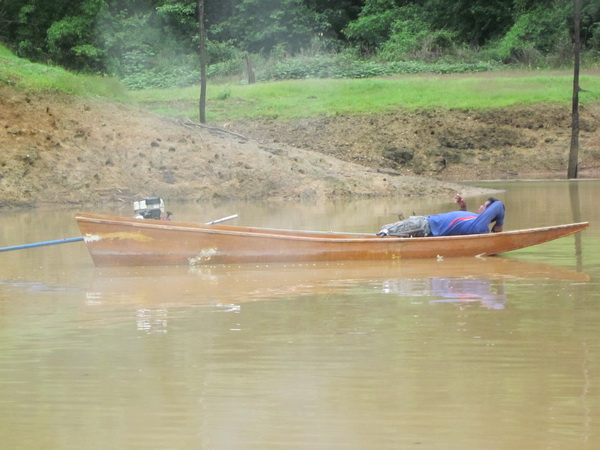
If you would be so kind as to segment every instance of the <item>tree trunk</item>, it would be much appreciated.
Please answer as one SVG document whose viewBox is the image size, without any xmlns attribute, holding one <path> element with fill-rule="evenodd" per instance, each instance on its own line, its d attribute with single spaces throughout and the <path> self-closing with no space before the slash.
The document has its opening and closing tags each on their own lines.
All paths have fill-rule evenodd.
<svg viewBox="0 0 600 450">
<path fill-rule="evenodd" d="M 573 86 L 572 109 L 572 131 L 570 148 L 568 166 L 568 178 L 573 179 L 577 178 L 578 172 L 579 135 L 579 93 L 580 89 L 579 84 L 580 58 L 580 17 L 581 11 L 580 0 L 573 0 L 574 10 L 574 69 Z"/>
<path fill-rule="evenodd" d="M 199 32 L 199 48 L 200 70 L 200 83 L 201 87 L 199 103 L 199 119 L 200 123 L 206 123 L 206 60 L 205 37 L 204 12 L 204 0 L 198 0 L 198 10 Z"/>
<path fill-rule="evenodd" d="M 252 84 L 255 83 L 255 75 L 252 62 L 250 56 L 246 54 L 245 58 L 247 70 L 248 80 L 248 84 Z"/>
</svg>

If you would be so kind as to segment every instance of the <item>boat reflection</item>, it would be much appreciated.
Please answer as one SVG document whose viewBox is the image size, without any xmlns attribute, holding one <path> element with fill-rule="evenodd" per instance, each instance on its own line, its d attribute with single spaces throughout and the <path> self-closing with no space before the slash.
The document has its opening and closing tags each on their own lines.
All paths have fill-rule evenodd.
<svg viewBox="0 0 600 450">
<path fill-rule="evenodd" d="M 211 312 L 237 313 L 244 303 L 295 298 L 308 295 L 331 295 L 364 292 L 364 286 L 376 287 L 375 293 L 410 297 L 422 297 L 429 303 L 448 303 L 478 305 L 491 309 L 503 309 L 507 301 L 505 283 L 512 279 L 548 279 L 581 282 L 589 281 L 588 275 L 567 268 L 501 257 L 484 258 L 454 258 L 440 261 L 419 260 L 388 262 L 361 262 L 294 264 L 182 267 L 149 267 L 97 269 L 86 296 L 86 314 L 92 314 L 96 308 L 132 308 L 138 331 L 150 333 L 167 333 L 169 316 L 182 307 L 202 307 Z"/>
<path fill-rule="evenodd" d="M 473 292 L 487 288 L 480 280 L 523 279 L 555 279 L 585 282 L 590 279 L 587 274 L 562 267 L 502 257 L 484 258 L 454 258 L 440 261 L 420 260 L 385 262 L 354 262 L 334 263 L 286 264 L 186 267 L 151 267 L 98 269 L 91 284 L 88 294 L 91 303 L 100 302 L 132 302 L 142 305 L 201 305 L 238 304 L 251 301 L 259 301 L 306 294 L 329 294 L 346 286 L 369 282 L 381 282 L 381 292 L 389 291 L 393 285 L 396 293 L 408 294 L 415 291 L 414 285 L 429 283 L 427 287 L 423 286 L 428 295 L 434 296 L 444 288 L 446 292 L 459 291 L 469 286 L 479 286 Z"/>
<path fill-rule="evenodd" d="M 436 277 L 428 279 L 399 279 L 385 281 L 383 287 L 383 292 L 387 294 L 395 294 L 405 296 L 425 297 L 434 298 L 428 301 L 432 304 L 441 303 L 451 303 L 463 306 L 467 304 L 475 304 L 488 309 L 504 309 L 507 298 L 505 278 L 497 278 L 493 279 L 485 277 L 476 278 L 452 277 Z"/>
</svg>

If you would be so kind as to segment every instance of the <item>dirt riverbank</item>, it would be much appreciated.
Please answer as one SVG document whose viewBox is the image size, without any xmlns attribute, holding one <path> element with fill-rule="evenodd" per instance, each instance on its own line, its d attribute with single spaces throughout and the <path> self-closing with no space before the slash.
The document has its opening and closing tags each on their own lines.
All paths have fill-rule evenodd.
<svg viewBox="0 0 600 450">
<path fill-rule="evenodd" d="M 165 118 L 131 106 L 106 101 L 76 98 L 61 94 L 25 94 L 3 86 L 0 90 L 0 172 L 1 206 L 32 206 L 44 204 L 86 204 L 128 201 L 151 194 L 172 200 L 201 201 L 215 199 L 271 199 L 275 200 L 383 196 L 451 196 L 456 190 L 471 195 L 481 192 L 476 188 L 460 186 L 456 181 L 497 178 L 524 178 L 543 175 L 564 177 L 570 138 L 570 110 L 554 106 L 537 106 L 478 112 L 462 111 L 402 111 L 374 116 L 343 116 L 294 121 L 215 124 L 205 128 L 190 122 Z M 596 176 L 600 163 L 599 107 L 582 108 L 580 172 L 582 176 Z"/>
</svg>

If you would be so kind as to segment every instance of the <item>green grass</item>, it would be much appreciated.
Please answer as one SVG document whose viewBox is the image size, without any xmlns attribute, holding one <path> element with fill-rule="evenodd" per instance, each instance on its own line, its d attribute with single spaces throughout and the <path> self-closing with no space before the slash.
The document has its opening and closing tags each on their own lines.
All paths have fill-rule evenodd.
<svg viewBox="0 0 600 450">
<path fill-rule="evenodd" d="M 566 73 L 536 72 L 520 72 L 515 74 L 458 76 L 422 76 L 380 79 L 304 80 L 283 81 L 245 85 L 208 85 L 207 117 L 210 122 L 259 119 L 278 119 L 282 120 L 323 115 L 358 114 L 380 113 L 400 108 L 413 109 L 440 108 L 480 109 L 541 102 L 570 105 L 572 95 L 572 75 Z M 131 97 L 140 104 L 163 114 L 197 118 L 199 88 L 161 90 L 131 92 Z M 589 92 L 580 92 L 580 103 L 600 101 L 600 77 L 592 74 L 583 74 L 580 79 L 580 85 Z"/>
<path fill-rule="evenodd" d="M 2 45 L 0 43 L 0 57 L 4 58 L 17 59 L 18 59 L 12 52 Z"/>
<path fill-rule="evenodd" d="M 98 97 L 122 100 L 127 100 L 127 92 L 119 80 L 108 77 L 92 75 L 76 74 L 57 67 L 34 63 L 17 57 L 0 44 L 0 85 L 9 85 L 21 90 L 31 92 L 63 92 L 84 97 Z"/>
<path fill-rule="evenodd" d="M 281 120 L 319 116 L 380 113 L 400 109 L 456 108 L 463 109 L 480 109 L 541 102 L 570 105 L 572 94 L 572 74 L 567 71 L 512 71 L 514 72 L 461 75 L 424 75 L 363 79 L 311 79 L 269 82 L 246 85 L 208 81 L 207 118 L 210 123 L 221 123 L 234 120 L 268 119 Z M 31 91 L 59 91 L 86 97 L 100 97 L 135 103 L 158 113 L 175 117 L 186 117 L 197 120 L 199 115 L 198 110 L 199 87 L 143 90 L 126 92 L 121 83 L 115 78 L 75 74 L 56 67 L 32 63 L 17 57 L 0 44 L 0 83 Z M 597 71 L 582 72 L 580 84 L 586 91 L 579 95 L 582 104 L 600 101 L 600 76 L 596 75 Z"/>
</svg>

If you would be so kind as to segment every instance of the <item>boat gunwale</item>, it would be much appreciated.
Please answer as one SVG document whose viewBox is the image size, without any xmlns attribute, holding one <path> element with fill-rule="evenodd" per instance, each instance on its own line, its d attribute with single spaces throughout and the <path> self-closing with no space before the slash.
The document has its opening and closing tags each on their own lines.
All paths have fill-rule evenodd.
<svg viewBox="0 0 600 450">
<path fill-rule="evenodd" d="M 183 222 L 165 223 L 159 220 L 122 218 L 115 216 L 105 216 L 86 214 L 78 214 L 75 220 L 93 223 L 139 228 L 158 229 L 170 231 L 182 231 L 229 235 L 241 237 L 257 237 L 274 239 L 297 240 L 304 240 L 318 242 L 338 242 L 342 243 L 351 242 L 357 243 L 362 242 L 417 242 L 474 240 L 478 238 L 495 236 L 499 237 L 513 236 L 553 230 L 568 229 L 573 229 L 570 234 L 581 231 L 589 226 L 589 222 L 579 222 L 543 227 L 504 231 L 500 233 L 486 233 L 466 235 L 419 237 L 406 237 L 367 235 L 368 234 L 319 231 L 259 228 L 251 227 L 236 227 L 217 225 L 216 226 Z"/>
</svg>

